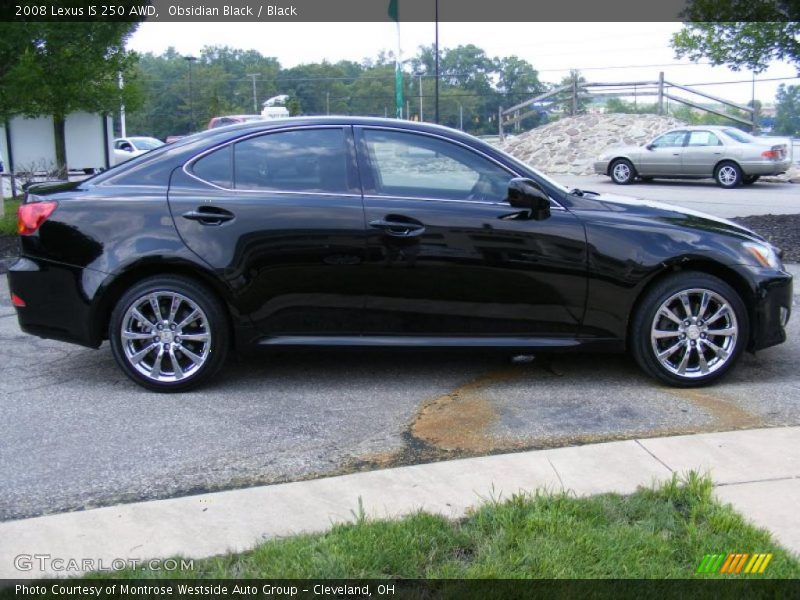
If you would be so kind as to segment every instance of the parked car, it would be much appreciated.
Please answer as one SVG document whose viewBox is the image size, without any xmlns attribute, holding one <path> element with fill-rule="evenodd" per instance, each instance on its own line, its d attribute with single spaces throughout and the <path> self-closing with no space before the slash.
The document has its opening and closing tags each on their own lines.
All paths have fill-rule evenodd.
<svg viewBox="0 0 800 600">
<path fill-rule="evenodd" d="M 782 266 L 779 251 L 758 235 L 734 223 L 676 207 L 566 188 L 481 140 L 449 128 L 398 120 L 332 117 L 253 122 L 199 133 L 153 151 L 82 182 L 31 186 L 19 211 L 21 258 L 9 268 L 9 288 L 24 332 L 97 348 L 107 338 L 119 367 L 135 382 L 156 391 L 186 390 L 219 374 L 230 351 L 299 346 L 489 347 L 520 351 L 630 351 L 644 371 L 665 383 L 682 387 L 711 383 L 729 371 L 744 350 L 753 351 L 783 342 L 792 304 L 792 279 Z"/>
<path fill-rule="evenodd" d="M 777 143 L 772 139 L 760 139 L 730 126 L 693 126 L 673 129 L 658 136 L 649 143 L 641 146 L 631 146 L 606 149 L 593 166 L 596 173 L 609 176 L 615 183 L 623 185 L 632 183 L 638 178 L 645 181 L 655 178 L 672 178 L 691 179 L 714 178 L 720 187 L 729 188 L 755 183 L 759 177 L 784 173 L 792 165 L 787 143 Z"/>
<path fill-rule="evenodd" d="M 164 142 L 158 139 L 150 137 L 136 136 L 132 137 L 118 138 L 114 140 L 114 165 L 119 164 L 154 149 L 164 145 Z"/>
<path fill-rule="evenodd" d="M 254 121 L 264 120 L 266 118 L 261 115 L 230 115 L 226 116 L 220 116 L 211 118 L 206 129 L 212 129 L 229 125 Z"/>
</svg>

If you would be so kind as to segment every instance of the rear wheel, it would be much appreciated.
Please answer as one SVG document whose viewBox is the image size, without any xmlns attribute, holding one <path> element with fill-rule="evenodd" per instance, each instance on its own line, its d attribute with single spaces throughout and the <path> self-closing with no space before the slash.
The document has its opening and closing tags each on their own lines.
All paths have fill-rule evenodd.
<svg viewBox="0 0 800 600">
<path fill-rule="evenodd" d="M 643 299 L 632 323 L 630 344 L 635 358 L 646 373 L 667 384 L 680 387 L 691 387 L 709 384 L 726 374 L 738 359 L 748 339 L 749 325 L 746 308 L 736 291 L 719 278 L 701 273 L 686 272 L 674 274 L 657 284 Z"/>
<path fill-rule="evenodd" d="M 723 162 L 715 169 L 714 178 L 719 186 L 728 189 L 736 187 L 742 183 L 743 177 L 741 169 L 736 163 L 730 162 Z"/>
<path fill-rule="evenodd" d="M 626 159 L 618 159 L 611 163 L 609 171 L 610 176 L 613 182 L 620 185 L 626 185 L 632 183 L 636 177 L 636 172 L 632 163 Z"/>
<path fill-rule="evenodd" d="M 112 312 L 108 334 L 114 357 L 126 375 L 139 384 L 151 390 L 161 392 L 184 391 L 202 384 L 217 373 L 224 363 L 229 348 L 229 332 L 224 310 L 218 299 L 204 287 L 187 278 L 172 276 L 159 276 L 146 279 L 133 286 L 123 295 Z"/>
</svg>

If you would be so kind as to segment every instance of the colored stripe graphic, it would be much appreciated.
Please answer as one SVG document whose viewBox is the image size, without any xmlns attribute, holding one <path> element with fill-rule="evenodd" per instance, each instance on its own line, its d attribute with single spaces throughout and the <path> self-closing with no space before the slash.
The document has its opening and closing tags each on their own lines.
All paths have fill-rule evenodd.
<svg viewBox="0 0 800 600">
<path fill-rule="evenodd" d="M 697 568 L 696 573 L 746 574 L 760 574 L 764 572 L 773 555 L 770 553 L 731 553 L 727 554 L 705 554 Z"/>
</svg>

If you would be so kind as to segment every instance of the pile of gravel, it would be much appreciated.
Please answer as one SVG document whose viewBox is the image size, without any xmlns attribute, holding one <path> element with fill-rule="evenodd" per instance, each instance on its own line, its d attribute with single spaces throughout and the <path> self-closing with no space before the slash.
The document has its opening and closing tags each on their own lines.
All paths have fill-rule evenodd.
<svg viewBox="0 0 800 600">
<path fill-rule="evenodd" d="M 519 159 L 548 174 L 565 174 L 582 175 L 593 174 L 593 163 L 606 148 L 627 145 L 640 145 L 649 141 L 662 132 L 686 124 L 672 117 L 648 114 L 589 114 L 565 118 L 509 138 L 497 146 Z"/>
</svg>

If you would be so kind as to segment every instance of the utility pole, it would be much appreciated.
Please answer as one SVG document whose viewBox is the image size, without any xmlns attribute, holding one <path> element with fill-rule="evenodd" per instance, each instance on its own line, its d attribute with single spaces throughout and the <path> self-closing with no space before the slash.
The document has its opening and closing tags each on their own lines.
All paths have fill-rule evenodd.
<svg viewBox="0 0 800 600">
<path fill-rule="evenodd" d="M 257 106 L 257 96 L 256 79 L 259 74 L 255 73 L 249 73 L 245 75 L 250 78 L 251 78 L 252 82 L 253 100 L 254 114 L 259 112 Z"/>
<path fill-rule="evenodd" d="M 183 58 L 188 62 L 189 66 L 189 84 L 190 106 L 190 133 L 194 130 L 195 126 L 193 95 L 192 65 L 193 63 L 197 61 L 197 58 L 193 56 L 187 56 Z"/>
<path fill-rule="evenodd" d="M 424 119 L 423 112 L 423 95 L 422 80 L 423 72 L 419 70 L 416 74 L 419 80 L 419 119 L 421 123 Z"/>
<path fill-rule="evenodd" d="M 439 124 L 440 120 L 439 103 L 439 25 L 439 0 L 435 0 L 435 123 Z"/>
<path fill-rule="evenodd" d="M 326 93 L 326 115 L 330 115 L 330 93 L 328 90 Z"/>
</svg>

